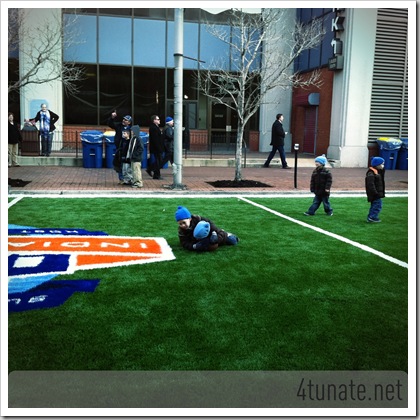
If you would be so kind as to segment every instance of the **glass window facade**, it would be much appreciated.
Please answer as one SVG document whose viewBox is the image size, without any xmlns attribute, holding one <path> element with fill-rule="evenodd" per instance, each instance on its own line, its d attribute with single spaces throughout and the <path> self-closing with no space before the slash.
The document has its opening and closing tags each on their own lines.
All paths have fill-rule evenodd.
<svg viewBox="0 0 420 420">
<path fill-rule="evenodd" d="M 314 19 L 321 19 L 325 31 L 325 35 L 320 43 L 317 47 L 303 52 L 297 60 L 295 60 L 295 71 L 305 72 L 313 70 L 317 68 L 328 66 L 328 59 L 333 56 L 333 49 L 331 45 L 331 42 L 334 37 L 334 33 L 331 30 L 331 22 L 333 18 L 332 8 L 315 8 L 313 9 L 309 8 L 307 9 L 297 9 L 297 20 L 304 24 L 309 23 Z"/>
<path fill-rule="evenodd" d="M 98 44 L 98 60 L 100 64 L 107 64 L 132 65 L 132 18 L 122 18 L 116 17 L 100 16 L 99 19 Z"/>
<path fill-rule="evenodd" d="M 166 64 L 165 59 L 165 49 L 166 29 L 166 25 L 164 21 L 160 21 L 145 19 L 134 19 L 134 31 L 133 35 L 134 53 L 134 57 L 133 64 L 136 66 L 159 67 L 163 68 Z"/>
<path fill-rule="evenodd" d="M 75 9 L 63 9 L 63 18 L 72 22 L 72 31 L 66 31 L 64 35 L 64 60 L 74 62 L 85 69 L 85 78 L 77 83 L 79 90 L 77 97 L 71 97 L 65 94 L 63 122 L 67 124 L 82 124 L 101 125 L 105 123 L 110 113 L 116 108 L 118 115 L 131 114 L 136 122 L 141 125 L 148 125 L 151 114 L 158 114 L 163 116 L 173 109 L 174 85 L 174 38 L 175 32 L 174 9 Z M 188 111 L 189 128 L 206 128 L 207 114 L 206 100 L 197 90 L 196 71 L 201 70 L 209 70 L 222 67 L 227 70 L 233 70 L 229 57 L 229 45 L 219 40 L 209 33 L 207 23 L 216 24 L 229 35 L 233 29 L 227 24 L 229 15 L 224 13 L 214 15 L 199 9 L 185 9 L 183 29 L 184 33 L 184 74 L 183 79 L 185 104 Z M 74 43 L 74 33 L 77 33 L 77 39 Z"/>
</svg>

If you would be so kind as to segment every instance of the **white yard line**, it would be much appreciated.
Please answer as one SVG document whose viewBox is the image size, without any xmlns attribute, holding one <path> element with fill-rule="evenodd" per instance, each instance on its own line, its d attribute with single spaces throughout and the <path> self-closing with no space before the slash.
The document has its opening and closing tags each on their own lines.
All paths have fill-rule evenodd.
<svg viewBox="0 0 420 420">
<path fill-rule="evenodd" d="M 15 198 L 15 199 L 8 203 L 8 208 L 12 207 L 12 206 L 18 202 L 23 198 L 25 197 L 22 195 L 20 195 Z"/>
<path fill-rule="evenodd" d="M 245 197 L 256 198 L 300 198 L 313 197 L 313 194 L 263 194 L 244 194 L 240 195 L 232 194 L 219 194 L 215 193 L 209 194 L 193 194 L 186 192 L 173 193 L 131 194 L 124 194 L 106 193 L 103 192 L 89 195 L 75 193 L 51 195 L 53 194 L 23 194 L 19 195 L 9 194 L 9 197 L 17 197 L 8 204 L 9 208 L 24 198 L 28 197 L 33 198 L 103 198 L 173 198 L 185 199 L 204 198 L 236 198 L 287 220 L 349 244 L 365 251 L 376 255 L 388 261 L 408 269 L 408 263 L 399 260 L 367 246 L 333 233 L 324 230 L 280 213 L 250 200 Z M 347 193 L 338 195 L 337 198 L 342 197 L 360 197 L 360 193 Z M 394 197 L 408 197 L 407 193 L 396 192 L 388 195 Z"/>
<path fill-rule="evenodd" d="M 135 191 L 137 192 L 99 191 L 86 191 L 82 192 L 78 191 L 72 192 L 68 191 L 62 192 L 51 192 L 47 193 L 33 192 L 34 193 L 27 192 L 23 193 L 15 192 L 8 193 L 9 198 L 15 197 L 24 198 L 183 198 L 238 198 L 245 197 L 284 198 L 313 198 L 313 193 L 288 191 L 271 193 L 263 192 L 239 192 L 235 193 L 229 192 L 212 191 L 206 192 L 184 191 L 170 192 L 159 192 L 153 191 L 145 192 Z M 346 191 L 340 192 L 335 191 L 334 198 L 344 198 L 366 196 L 365 191 L 355 192 L 348 192 Z M 387 191 L 387 197 L 408 197 L 408 192 L 404 191 Z"/>
<path fill-rule="evenodd" d="M 388 261 L 408 269 L 408 263 L 399 260 L 393 257 L 387 255 L 370 247 L 351 240 L 342 236 L 333 233 L 311 225 L 278 212 L 262 205 L 254 202 L 244 197 L 237 197 L 240 199 L 252 205 L 262 209 L 277 216 L 315 231 L 338 240 L 349 244 L 355 247 L 378 256 Z"/>
</svg>

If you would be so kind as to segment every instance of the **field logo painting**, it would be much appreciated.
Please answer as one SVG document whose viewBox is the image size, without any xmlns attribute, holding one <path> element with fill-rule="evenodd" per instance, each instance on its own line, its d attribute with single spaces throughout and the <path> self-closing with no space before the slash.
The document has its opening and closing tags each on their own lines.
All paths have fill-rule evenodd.
<svg viewBox="0 0 420 420">
<path fill-rule="evenodd" d="M 78 270 L 104 268 L 166 261 L 175 259 L 173 252 L 164 238 L 154 238 L 110 236 L 103 232 L 91 232 L 81 229 L 42 229 L 24 226 L 9 225 L 8 250 L 8 284 L 9 312 L 13 312 L 57 306 L 62 304 L 75 292 L 93 292 L 100 280 L 75 280 L 51 281 L 59 275 L 71 274 Z"/>
</svg>

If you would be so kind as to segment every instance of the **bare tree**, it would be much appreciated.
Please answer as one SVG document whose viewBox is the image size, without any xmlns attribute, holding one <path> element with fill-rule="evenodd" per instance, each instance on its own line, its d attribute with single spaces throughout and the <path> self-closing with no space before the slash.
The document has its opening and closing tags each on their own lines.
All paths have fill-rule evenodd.
<svg viewBox="0 0 420 420">
<path fill-rule="evenodd" d="M 235 163 L 235 181 L 242 181 L 241 165 L 242 159 L 242 147 L 245 126 L 249 120 L 258 110 L 261 105 L 268 102 L 269 92 L 276 88 L 288 89 L 299 86 L 301 87 L 321 84 L 319 72 L 313 72 L 310 76 L 305 78 L 293 71 L 294 60 L 305 50 L 319 46 L 325 32 L 321 21 L 315 20 L 306 25 L 295 22 L 290 22 L 290 12 L 286 9 L 263 9 L 261 14 L 252 14 L 242 13 L 240 9 L 230 9 L 230 26 L 224 26 L 213 24 L 207 24 L 207 31 L 227 45 L 229 49 L 229 56 L 213 62 L 211 67 L 216 69 L 197 73 L 198 84 L 199 88 L 204 94 L 218 103 L 224 104 L 234 110 L 238 116 Z"/>
<path fill-rule="evenodd" d="M 77 15 L 66 15 L 67 19 L 64 21 L 60 13 L 56 18 L 44 20 L 35 26 L 26 24 L 28 19 L 28 9 L 9 9 L 8 43 L 9 55 L 19 55 L 20 62 L 25 64 L 23 73 L 22 70 L 17 78 L 9 78 L 8 92 L 19 91 L 22 87 L 33 84 L 42 84 L 54 81 L 61 81 L 65 90 L 70 94 L 75 94 L 79 91 L 75 82 L 84 79 L 84 69 L 73 62 L 63 62 L 62 53 L 64 47 L 81 43 L 78 39 L 76 32 L 77 28 L 74 24 L 77 19 Z M 24 39 L 24 45 L 21 44 Z"/>
</svg>

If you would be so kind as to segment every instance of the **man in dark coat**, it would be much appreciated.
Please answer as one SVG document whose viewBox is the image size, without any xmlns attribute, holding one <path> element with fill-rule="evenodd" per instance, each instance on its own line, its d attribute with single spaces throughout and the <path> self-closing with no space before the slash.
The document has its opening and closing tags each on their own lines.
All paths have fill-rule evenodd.
<svg viewBox="0 0 420 420">
<path fill-rule="evenodd" d="M 162 155 L 164 151 L 164 136 L 159 126 L 160 122 L 160 117 L 154 114 L 151 118 L 151 123 L 149 129 L 149 146 L 150 158 L 148 162 L 148 167 L 146 170 L 147 173 L 155 179 L 162 179 L 160 172 L 162 165 Z"/>
<path fill-rule="evenodd" d="M 287 163 L 285 154 L 284 150 L 284 146 L 285 132 L 283 128 L 283 122 L 284 118 L 283 114 L 277 114 L 276 119 L 272 126 L 272 130 L 271 141 L 270 145 L 272 146 L 272 150 L 263 166 L 263 167 L 268 168 L 272 159 L 273 159 L 277 151 L 279 152 L 283 170 L 284 169 L 291 169 Z"/>
<path fill-rule="evenodd" d="M 381 222 L 379 215 L 382 209 L 382 200 L 385 196 L 385 181 L 384 177 L 385 173 L 384 165 L 385 161 L 382 157 L 372 157 L 371 164 L 366 174 L 365 181 L 365 187 L 367 196 L 367 200 L 371 203 L 367 219 L 367 222 L 372 223 L 376 223 Z"/>
<path fill-rule="evenodd" d="M 116 110 L 112 113 L 110 118 L 108 118 L 107 123 L 109 127 L 115 130 L 114 142 L 116 146 L 117 150 L 119 148 L 122 137 L 122 131 L 126 129 L 130 129 L 131 131 L 132 122 L 132 118 L 130 115 L 126 115 L 121 122 L 114 121 L 117 116 Z"/>
</svg>

